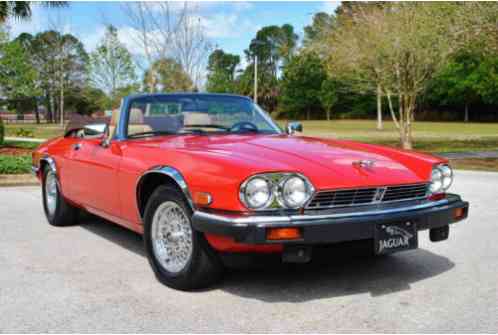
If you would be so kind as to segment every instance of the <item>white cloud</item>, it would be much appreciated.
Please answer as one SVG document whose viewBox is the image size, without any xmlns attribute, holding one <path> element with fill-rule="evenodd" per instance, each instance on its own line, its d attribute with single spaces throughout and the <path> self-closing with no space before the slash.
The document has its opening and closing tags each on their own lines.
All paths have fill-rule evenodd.
<svg viewBox="0 0 498 335">
<path fill-rule="evenodd" d="M 255 25 L 248 19 L 242 19 L 238 13 L 219 13 L 214 15 L 204 16 L 200 17 L 202 26 L 207 36 L 211 38 L 231 38 L 240 37 L 244 33 L 248 31 L 255 31 Z"/>
<path fill-rule="evenodd" d="M 340 1 L 324 1 L 320 7 L 319 11 L 322 11 L 327 13 L 332 14 L 340 4 Z"/>
</svg>

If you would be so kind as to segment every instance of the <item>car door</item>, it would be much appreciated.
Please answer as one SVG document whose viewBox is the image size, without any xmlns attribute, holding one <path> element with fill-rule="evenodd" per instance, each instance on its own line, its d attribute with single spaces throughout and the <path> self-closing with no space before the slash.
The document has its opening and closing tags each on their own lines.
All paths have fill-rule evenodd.
<svg viewBox="0 0 498 335">
<path fill-rule="evenodd" d="M 95 139 L 82 139 L 73 145 L 73 152 L 71 161 L 72 175 L 74 182 L 79 186 L 75 187 L 77 200 L 79 202 L 89 209 L 105 213 L 109 215 L 119 217 L 120 215 L 120 204 L 119 199 L 117 174 L 121 160 L 121 152 L 119 146 L 112 142 L 107 146 L 102 146 L 102 137 Z"/>
</svg>

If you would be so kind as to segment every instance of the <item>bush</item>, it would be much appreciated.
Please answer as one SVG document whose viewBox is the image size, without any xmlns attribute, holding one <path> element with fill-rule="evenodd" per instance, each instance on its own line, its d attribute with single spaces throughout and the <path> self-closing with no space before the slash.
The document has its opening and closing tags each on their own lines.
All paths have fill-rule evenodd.
<svg viewBox="0 0 498 335">
<path fill-rule="evenodd" d="M 3 121 L 0 117 L 0 144 L 1 146 L 4 142 L 4 135 L 5 131 Z"/>
<path fill-rule="evenodd" d="M 29 173 L 31 169 L 31 156 L 25 155 L 27 156 L 20 156 L 0 155 L 0 174 L 22 174 Z"/>
<path fill-rule="evenodd" d="M 19 137 L 26 137 L 33 138 L 34 136 L 34 132 L 32 130 L 28 130 L 23 128 L 19 128 L 16 132 L 16 136 Z"/>
</svg>

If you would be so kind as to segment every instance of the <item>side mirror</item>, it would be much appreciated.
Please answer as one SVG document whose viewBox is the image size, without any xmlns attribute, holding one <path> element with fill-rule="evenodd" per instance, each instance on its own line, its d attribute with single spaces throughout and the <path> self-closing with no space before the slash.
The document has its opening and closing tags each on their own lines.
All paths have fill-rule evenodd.
<svg viewBox="0 0 498 335">
<path fill-rule="evenodd" d="M 110 128 L 106 123 L 103 135 L 103 139 L 101 143 L 101 146 L 104 148 L 108 148 L 110 145 Z"/>
<path fill-rule="evenodd" d="M 291 135 L 295 133 L 296 132 L 301 132 L 303 131 L 303 127 L 301 123 L 299 122 L 288 122 L 286 126 L 286 130 L 287 134 Z"/>
<path fill-rule="evenodd" d="M 105 134 L 108 127 L 107 124 L 103 123 L 101 124 L 93 124 L 85 125 L 83 129 L 85 137 L 87 136 L 92 137 L 100 136 Z"/>
</svg>

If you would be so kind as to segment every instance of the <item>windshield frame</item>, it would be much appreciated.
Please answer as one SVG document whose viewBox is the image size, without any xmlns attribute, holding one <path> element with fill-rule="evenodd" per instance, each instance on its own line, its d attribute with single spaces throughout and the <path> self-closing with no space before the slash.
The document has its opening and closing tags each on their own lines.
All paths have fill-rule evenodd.
<svg viewBox="0 0 498 335">
<path fill-rule="evenodd" d="M 115 134 L 114 139 L 119 140 L 134 139 L 128 136 L 128 127 L 130 111 L 133 103 L 140 102 L 145 102 L 148 100 L 160 99 L 162 97 L 172 98 L 191 97 L 225 97 L 244 99 L 248 100 L 253 106 L 255 110 L 275 132 L 273 133 L 254 133 L 255 135 L 260 134 L 283 134 L 284 132 L 280 126 L 271 118 L 267 112 L 263 110 L 260 106 L 256 104 L 249 98 L 241 95 L 223 94 L 199 93 L 180 93 L 176 94 L 147 94 L 132 96 L 128 96 L 124 98 L 119 109 L 121 110 L 119 120 Z M 202 135 L 206 135 L 235 134 L 228 132 L 216 132 L 206 132 Z M 178 133 L 176 134 L 172 134 L 173 136 L 184 135 L 188 133 Z"/>
</svg>

